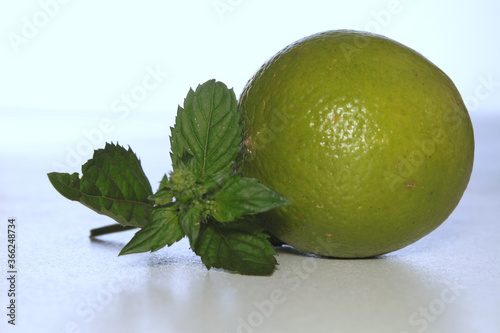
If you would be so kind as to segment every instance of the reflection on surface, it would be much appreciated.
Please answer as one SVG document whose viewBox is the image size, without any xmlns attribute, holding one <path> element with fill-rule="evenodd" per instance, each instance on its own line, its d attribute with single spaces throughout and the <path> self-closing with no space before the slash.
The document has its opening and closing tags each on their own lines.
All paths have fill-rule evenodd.
<svg viewBox="0 0 500 333">
<path fill-rule="evenodd" d="M 150 321 L 159 322 L 169 332 L 196 332 L 202 323 L 206 332 L 264 332 L 295 331 L 299 328 L 317 327 L 318 331 L 330 329 L 358 332 L 364 331 L 379 332 L 419 332 L 432 328 L 431 333 L 443 328 L 467 328 L 463 308 L 466 298 L 466 291 L 460 281 L 449 279 L 436 267 L 415 263 L 395 254 L 373 259 L 341 260 L 305 255 L 291 248 L 279 249 L 279 269 L 270 277 L 251 277 L 232 274 L 218 270 L 207 271 L 196 256 L 191 254 L 187 243 L 168 254 L 153 255 L 139 265 L 145 274 L 133 290 L 124 290 L 118 294 L 110 307 L 95 319 L 95 325 L 105 327 L 111 316 L 117 320 L 117 329 L 142 330 Z"/>
</svg>

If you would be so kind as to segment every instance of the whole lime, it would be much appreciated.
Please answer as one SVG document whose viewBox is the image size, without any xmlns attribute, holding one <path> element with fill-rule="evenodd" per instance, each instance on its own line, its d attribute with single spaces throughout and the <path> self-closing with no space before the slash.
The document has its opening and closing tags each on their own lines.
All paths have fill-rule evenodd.
<svg viewBox="0 0 500 333">
<path fill-rule="evenodd" d="M 416 241 L 436 228 L 452 213 L 464 193 L 472 171 L 474 151 L 473 129 L 467 110 L 459 93 L 450 78 L 432 63 L 414 50 L 383 36 L 358 31 L 341 30 L 319 33 L 293 43 L 268 60 L 245 86 L 239 102 L 244 128 L 244 147 L 239 166 L 243 175 L 258 178 L 265 184 L 292 201 L 291 205 L 265 213 L 262 218 L 272 234 L 284 242 L 303 251 L 328 256 L 349 258 L 374 256 L 397 250 Z"/>
</svg>

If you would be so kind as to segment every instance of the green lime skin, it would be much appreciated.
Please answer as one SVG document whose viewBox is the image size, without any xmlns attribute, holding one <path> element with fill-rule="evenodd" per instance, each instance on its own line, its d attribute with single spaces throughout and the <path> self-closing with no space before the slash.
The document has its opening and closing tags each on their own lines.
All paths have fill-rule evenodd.
<svg viewBox="0 0 500 333">
<path fill-rule="evenodd" d="M 237 166 L 244 176 L 260 178 L 263 183 L 292 201 L 291 205 L 262 214 L 263 222 L 272 234 L 282 241 L 300 250 L 319 255 L 343 258 L 361 258 L 377 256 L 400 249 L 422 238 L 443 223 L 457 206 L 468 184 L 472 170 L 474 154 L 474 134 L 469 114 L 457 89 L 448 76 L 416 51 L 383 36 L 350 30 L 338 30 L 319 33 L 292 43 L 267 61 L 249 81 L 242 92 L 239 102 L 244 130 L 244 148 Z"/>
</svg>

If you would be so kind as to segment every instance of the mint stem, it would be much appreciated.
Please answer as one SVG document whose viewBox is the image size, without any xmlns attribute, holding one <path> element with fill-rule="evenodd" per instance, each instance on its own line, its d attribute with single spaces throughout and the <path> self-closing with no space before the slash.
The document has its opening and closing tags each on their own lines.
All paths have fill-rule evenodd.
<svg viewBox="0 0 500 333">
<path fill-rule="evenodd" d="M 90 237 L 94 237 L 111 233 L 124 231 L 132 229 L 133 229 L 137 228 L 133 226 L 123 226 L 119 224 L 112 224 L 114 225 L 110 225 L 90 230 Z"/>
</svg>

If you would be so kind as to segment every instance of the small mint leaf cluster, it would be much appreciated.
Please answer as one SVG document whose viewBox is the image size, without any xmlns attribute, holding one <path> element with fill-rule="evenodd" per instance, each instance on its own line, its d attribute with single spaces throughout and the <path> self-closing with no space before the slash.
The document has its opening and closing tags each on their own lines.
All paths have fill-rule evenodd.
<svg viewBox="0 0 500 333">
<path fill-rule="evenodd" d="M 171 173 L 168 185 L 162 190 L 170 189 L 174 197 L 183 202 L 191 200 L 196 201 L 198 204 L 202 199 L 204 194 L 206 194 L 207 190 L 203 183 L 199 181 L 201 177 L 193 172 L 186 168 L 180 168 L 175 171 Z"/>
<path fill-rule="evenodd" d="M 120 228 L 141 228 L 121 251 L 120 255 L 159 250 L 174 243 L 187 236 L 191 247 L 208 269 L 214 267 L 249 275 L 270 275 L 276 267 L 275 250 L 269 240 L 269 236 L 255 218 L 255 214 L 290 204 L 289 200 L 268 188 L 256 179 L 243 177 L 234 172 L 234 164 L 241 148 L 242 139 L 242 127 L 239 123 L 240 113 L 236 108 L 237 102 L 233 91 L 221 82 L 211 80 L 188 92 L 183 108 L 179 106 L 175 125 L 171 129 L 171 155 L 173 171 L 163 177 L 158 190 L 153 194 L 150 184 L 143 171 L 139 160 L 130 148 L 126 150 L 119 145 L 109 144 L 103 149 L 95 150 L 93 158 L 82 167 L 82 178 L 77 174 L 49 173 L 49 181 L 64 197 L 81 203 L 99 213 L 109 216 L 118 222 Z M 91 231 L 91 236 L 121 230 L 113 226 Z"/>
</svg>

